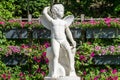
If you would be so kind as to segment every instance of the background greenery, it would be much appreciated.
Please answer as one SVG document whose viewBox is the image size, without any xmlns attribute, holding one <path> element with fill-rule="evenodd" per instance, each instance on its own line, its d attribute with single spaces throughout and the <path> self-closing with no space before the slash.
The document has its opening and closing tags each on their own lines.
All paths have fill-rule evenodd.
<svg viewBox="0 0 120 80">
<path fill-rule="evenodd" d="M 67 14 L 72 13 L 77 17 L 78 17 L 82 14 L 84 14 L 88 17 L 109 17 L 107 16 L 112 17 L 119 17 L 120 15 L 120 0 L 59 0 L 59 2 L 63 4 L 65 7 L 65 12 L 66 10 Z M 44 7 L 49 5 L 49 7 L 51 3 L 52 5 L 52 1 L 54 1 L 53 3 L 57 2 L 57 0 L 34 0 L 36 1 L 32 0 L 1 0 L 0 3 L 0 17 L 4 19 L 8 19 L 14 17 L 27 17 L 28 14 L 32 14 L 33 17 L 39 17 L 40 13 L 41 14 Z"/>
<path fill-rule="evenodd" d="M 32 42 L 31 39 L 6 39 L 5 37 L 0 40 L 0 78 L 0 80 L 38 80 L 38 79 L 43 80 L 44 77 L 48 75 L 48 60 L 46 57 L 46 48 L 50 46 L 50 40 L 48 39 L 32 39 Z M 113 45 L 117 47 L 118 43 L 118 42 L 115 41 L 118 39 L 89 39 L 85 41 L 84 40 L 84 43 L 79 42 L 81 41 L 80 39 L 76 39 L 77 43 L 77 51 L 75 57 L 75 66 L 77 75 L 82 77 L 83 79 L 84 80 L 119 80 L 120 78 L 120 70 L 119 65 L 108 65 L 110 64 L 102 65 L 95 65 L 92 60 L 96 54 L 99 55 L 105 55 L 103 54 L 101 53 L 102 49 L 106 49 L 104 47 L 112 46 L 113 48 Z M 4 61 L 4 60 L 9 58 L 11 61 L 11 56 L 15 57 L 19 56 L 20 55 L 27 60 L 27 63 L 23 65 L 24 64 L 11 65 L 7 65 Z M 20 48 L 20 52 L 16 53 L 15 54 L 14 49 L 16 52 L 16 48 L 12 49 L 9 48 L 10 46 L 14 47 L 18 47 Z M 97 47 L 101 47 L 102 48 L 96 51 L 94 49 Z M 111 53 L 107 52 L 109 53 L 106 52 L 105 56 L 106 55 L 108 54 L 111 55 Z M 117 55 L 116 53 L 112 53 L 112 56 L 113 55 Z M 10 51 L 12 50 L 12 52 L 10 55 L 9 51 Z M 23 56 L 27 56 L 26 58 Z M 115 49 L 114 49 L 115 51 L 117 50 Z M 120 50 L 119 48 L 118 50 Z"/>
</svg>

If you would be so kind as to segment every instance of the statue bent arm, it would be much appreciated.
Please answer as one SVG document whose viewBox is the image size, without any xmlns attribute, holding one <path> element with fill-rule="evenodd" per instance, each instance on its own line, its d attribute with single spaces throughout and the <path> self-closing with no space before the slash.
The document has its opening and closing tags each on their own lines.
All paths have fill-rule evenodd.
<svg viewBox="0 0 120 80">
<path fill-rule="evenodd" d="M 50 7 L 45 7 L 43 11 L 43 15 L 46 17 L 49 22 L 53 22 L 54 19 L 53 18 L 49 16 L 48 12 L 50 9 Z"/>
<path fill-rule="evenodd" d="M 76 46 L 76 41 L 74 41 L 72 34 L 68 26 L 66 29 L 67 38 L 68 37 L 72 44 L 73 48 L 77 47 Z"/>
</svg>

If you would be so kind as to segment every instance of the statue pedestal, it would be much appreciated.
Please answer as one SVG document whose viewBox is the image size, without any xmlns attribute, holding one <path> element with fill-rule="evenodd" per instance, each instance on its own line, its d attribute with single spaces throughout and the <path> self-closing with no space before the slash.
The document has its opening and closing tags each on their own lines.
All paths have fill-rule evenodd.
<svg viewBox="0 0 120 80">
<path fill-rule="evenodd" d="M 49 77 L 45 77 L 44 80 L 81 80 L 80 77 L 74 76 L 67 76 L 63 77 L 55 78 Z"/>
</svg>

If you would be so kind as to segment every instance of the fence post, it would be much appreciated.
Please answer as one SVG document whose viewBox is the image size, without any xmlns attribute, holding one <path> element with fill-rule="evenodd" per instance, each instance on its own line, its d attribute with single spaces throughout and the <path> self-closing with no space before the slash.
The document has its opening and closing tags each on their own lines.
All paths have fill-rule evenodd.
<svg viewBox="0 0 120 80">
<path fill-rule="evenodd" d="M 81 14 L 81 22 L 84 21 L 85 17 L 85 15 L 83 14 Z"/>
<path fill-rule="evenodd" d="M 94 20 L 92 16 L 90 19 L 90 20 Z"/>
<path fill-rule="evenodd" d="M 80 0 L 76 0 L 76 2 L 80 2 Z"/>
<path fill-rule="evenodd" d="M 22 17 L 20 17 L 20 22 L 22 22 Z"/>
<path fill-rule="evenodd" d="M 86 40 L 86 29 L 82 29 L 81 31 L 83 32 L 81 32 L 82 38 L 82 42 L 85 42 Z M 81 21 L 82 23 L 85 19 L 85 14 L 81 14 Z"/>
<path fill-rule="evenodd" d="M 29 28 L 28 31 L 29 29 L 28 33 L 29 39 L 29 46 L 32 46 L 33 40 L 33 34 L 32 36 L 33 30 Z M 32 15 L 30 13 L 28 16 L 28 22 L 31 22 L 32 20 Z"/>
<path fill-rule="evenodd" d="M 30 13 L 28 16 L 28 22 L 31 22 L 32 20 L 32 15 Z"/>
</svg>

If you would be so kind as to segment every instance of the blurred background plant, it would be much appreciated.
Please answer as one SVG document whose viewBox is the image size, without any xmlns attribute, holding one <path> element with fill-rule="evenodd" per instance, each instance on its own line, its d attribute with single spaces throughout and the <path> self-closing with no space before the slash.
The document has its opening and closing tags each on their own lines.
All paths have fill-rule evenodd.
<svg viewBox="0 0 120 80">
<path fill-rule="evenodd" d="M 117 18 L 113 19 L 108 17 L 109 18 L 103 18 L 103 20 L 95 20 L 91 19 L 90 21 L 86 21 L 80 22 L 76 21 L 71 27 L 85 28 L 120 28 L 120 20 Z"/>
</svg>

